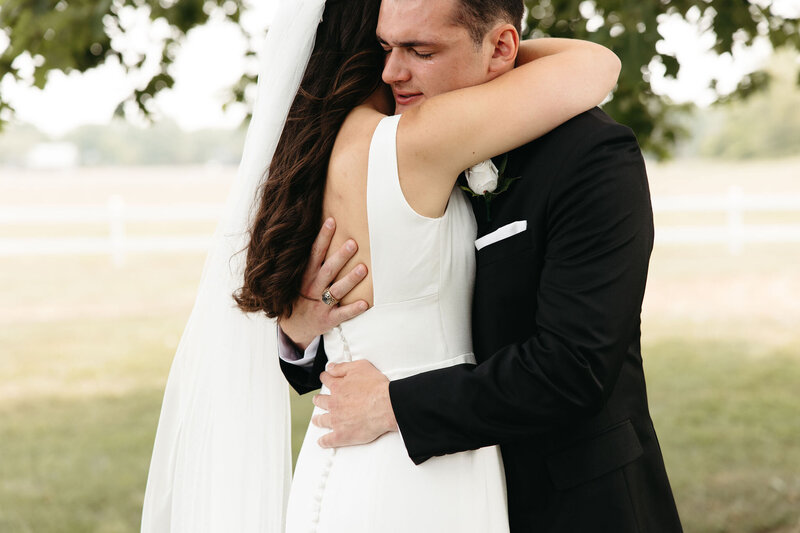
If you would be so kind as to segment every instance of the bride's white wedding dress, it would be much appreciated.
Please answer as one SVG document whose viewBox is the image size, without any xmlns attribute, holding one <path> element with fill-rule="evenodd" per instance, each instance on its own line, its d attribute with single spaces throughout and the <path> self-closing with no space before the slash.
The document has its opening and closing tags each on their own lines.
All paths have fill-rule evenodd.
<svg viewBox="0 0 800 533">
<path fill-rule="evenodd" d="M 328 360 L 337 362 L 367 359 L 391 380 L 460 363 L 474 363 L 470 333 L 472 289 L 475 269 L 474 241 L 477 229 L 468 200 L 455 188 L 442 218 L 428 218 L 415 213 L 402 194 L 397 170 L 396 137 L 399 115 L 382 119 L 374 134 L 369 155 L 367 198 L 374 304 L 370 310 L 323 335 Z M 399 432 L 386 434 L 370 444 L 336 449 L 321 449 L 316 442 L 327 431 L 310 424 L 299 456 L 290 493 L 286 527 L 287 533 L 356 533 L 421 532 L 500 533 L 508 531 L 505 480 L 498 446 L 432 458 L 418 466 L 409 459 Z"/>
</svg>

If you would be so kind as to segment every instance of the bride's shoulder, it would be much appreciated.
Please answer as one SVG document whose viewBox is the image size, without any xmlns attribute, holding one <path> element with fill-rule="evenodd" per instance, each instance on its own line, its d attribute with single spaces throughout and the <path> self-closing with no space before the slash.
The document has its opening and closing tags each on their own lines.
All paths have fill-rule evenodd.
<svg viewBox="0 0 800 533">
<path fill-rule="evenodd" d="M 332 159 L 339 154 L 348 153 L 357 153 L 369 150 L 369 145 L 373 134 L 378 124 L 386 115 L 371 106 L 361 105 L 352 110 L 344 120 L 334 143 Z"/>
<path fill-rule="evenodd" d="M 387 116 L 387 115 L 374 107 L 366 104 L 364 104 L 353 109 L 346 117 L 340 129 L 339 137 L 358 137 L 366 135 L 371 136 L 380 121 Z"/>
<path fill-rule="evenodd" d="M 351 180 L 363 177 L 363 169 L 368 161 L 369 151 L 372 136 L 378 124 L 386 115 L 373 107 L 362 105 L 352 110 L 345 119 L 335 140 L 329 163 L 328 178 L 336 183 L 342 181 L 346 184 L 352 184 Z"/>
<path fill-rule="evenodd" d="M 379 122 L 394 110 L 394 101 L 386 86 L 381 86 L 375 91 L 361 104 L 357 106 L 348 113 L 337 135 L 336 143 L 346 148 L 354 148 L 366 143 L 368 149 L 371 138 Z"/>
</svg>

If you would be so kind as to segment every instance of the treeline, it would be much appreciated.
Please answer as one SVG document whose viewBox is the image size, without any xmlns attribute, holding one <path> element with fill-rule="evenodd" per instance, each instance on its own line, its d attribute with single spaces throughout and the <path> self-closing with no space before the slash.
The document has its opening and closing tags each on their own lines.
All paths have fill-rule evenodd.
<svg viewBox="0 0 800 533">
<path fill-rule="evenodd" d="M 730 159 L 773 158 L 792 156 L 800 156 L 800 90 L 798 86 L 800 65 L 800 56 L 794 52 L 773 55 L 768 70 L 771 76 L 771 83 L 766 90 L 753 95 L 745 101 L 737 100 L 705 110 L 697 110 L 691 131 L 692 137 L 679 152 L 689 156 Z"/>
</svg>

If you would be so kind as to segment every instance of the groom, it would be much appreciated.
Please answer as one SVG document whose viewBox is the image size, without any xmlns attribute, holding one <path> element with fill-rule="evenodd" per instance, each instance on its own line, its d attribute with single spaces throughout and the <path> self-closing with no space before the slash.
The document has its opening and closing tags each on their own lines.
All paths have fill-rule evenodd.
<svg viewBox="0 0 800 533">
<path fill-rule="evenodd" d="M 329 412 L 313 422 L 333 430 L 320 441 L 322 446 L 337 447 L 373 441 L 385 432 L 399 430 L 410 457 L 417 465 L 434 456 L 500 444 L 507 480 L 510 525 L 513 532 L 677 532 L 681 527 L 648 408 L 640 347 L 640 313 L 653 237 L 652 213 L 644 164 L 634 134 L 595 108 L 509 154 L 505 174 L 518 179 L 489 205 L 481 196 L 472 200 L 478 226 L 477 263 L 473 310 L 474 350 L 479 365 L 457 365 L 390 382 L 367 361 L 331 365 L 326 373 L 324 351 L 314 341 L 302 356 L 284 337 L 281 366 L 289 381 L 301 393 L 326 385 L 333 393 L 314 397 L 315 404 Z M 522 0 L 383 0 L 377 37 L 391 50 L 382 78 L 393 88 L 399 112 L 436 94 L 459 88 L 459 63 L 475 57 L 475 48 L 497 45 L 485 38 L 496 25 L 510 23 L 520 28 Z M 300 297 L 291 318 L 280 321 L 283 331 L 302 349 L 319 334 L 360 311 L 354 305 L 338 308 Z M 343 247 L 320 266 L 334 229 L 325 227 L 315 245 L 304 282 L 304 294 L 321 294 L 354 252 Z M 354 270 L 330 288 L 340 300 L 364 274 Z M 435 52 L 433 59 L 418 58 L 413 52 L 420 41 Z"/>
</svg>

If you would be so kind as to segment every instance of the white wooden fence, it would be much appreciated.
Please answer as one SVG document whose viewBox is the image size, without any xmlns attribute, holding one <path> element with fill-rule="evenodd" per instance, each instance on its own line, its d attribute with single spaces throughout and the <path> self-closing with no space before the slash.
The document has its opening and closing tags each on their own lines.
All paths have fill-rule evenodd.
<svg viewBox="0 0 800 533">
<path fill-rule="evenodd" d="M 128 253 L 170 253 L 192 251 L 206 251 L 211 241 L 211 232 L 201 235 L 176 235 L 128 236 L 125 224 L 137 222 L 156 222 L 217 221 L 222 213 L 223 206 L 218 204 L 166 205 L 161 206 L 129 205 L 119 196 L 110 196 L 106 206 L 72 206 L 0 207 L 0 225 L 15 226 L 47 224 L 102 224 L 107 226 L 107 236 L 99 237 L 7 238 L 0 237 L 0 256 L 42 255 L 109 254 L 116 265 L 123 265 Z M 661 245 L 689 245 L 726 244 L 731 254 L 739 254 L 746 243 L 800 243 L 800 223 L 792 225 L 745 225 L 744 214 L 750 212 L 800 212 L 800 195 L 744 195 L 739 187 L 731 187 L 725 195 L 688 195 L 653 197 L 654 213 L 726 213 L 728 223 L 721 225 L 659 225 L 656 229 L 656 244 Z"/>
<path fill-rule="evenodd" d="M 796 224 L 766 225 L 768 224 L 748 225 L 744 223 L 744 214 L 748 212 L 800 212 L 800 195 L 744 195 L 740 187 L 733 186 L 723 195 L 681 195 L 653 198 L 653 213 L 726 213 L 727 223 L 719 226 L 703 225 L 682 226 L 678 225 L 662 225 L 656 227 L 656 244 L 727 244 L 730 253 L 734 255 L 741 253 L 745 243 L 800 243 L 800 223 Z"/>
<path fill-rule="evenodd" d="M 224 205 L 220 204 L 160 205 L 127 205 L 120 195 L 109 196 L 107 205 L 70 206 L 0 207 L 0 225 L 69 224 L 107 224 L 108 234 L 104 237 L 0 238 L 0 256 L 43 255 L 109 254 L 116 265 L 123 265 L 128 253 L 148 252 L 169 253 L 207 250 L 211 241 L 211 232 L 201 235 L 173 235 L 127 236 L 126 224 L 133 222 L 175 222 L 218 221 L 221 217 Z"/>
</svg>

